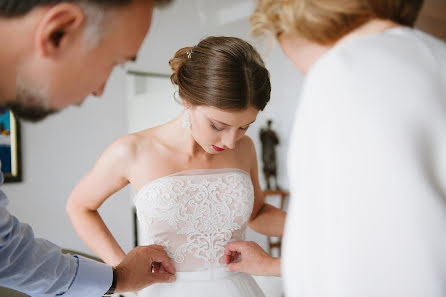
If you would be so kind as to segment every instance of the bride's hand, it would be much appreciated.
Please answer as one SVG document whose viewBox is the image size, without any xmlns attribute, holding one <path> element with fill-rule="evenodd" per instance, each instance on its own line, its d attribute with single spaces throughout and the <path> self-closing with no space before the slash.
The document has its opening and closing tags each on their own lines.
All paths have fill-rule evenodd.
<svg viewBox="0 0 446 297">
<path fill-rule="evenodd" d="M 280 276 L 280 258 L 275 258 L 266 253 L 257 243 L 253 242 L 240 241 L 238 242 L 231 242 L 226 245 L 224 257 L 228 271 L 239 272 L 243 272 L 256 275 L 263 275 Z M 237 262 L 237 260 L 241 255 L 241 260 Z"/>
</svg>

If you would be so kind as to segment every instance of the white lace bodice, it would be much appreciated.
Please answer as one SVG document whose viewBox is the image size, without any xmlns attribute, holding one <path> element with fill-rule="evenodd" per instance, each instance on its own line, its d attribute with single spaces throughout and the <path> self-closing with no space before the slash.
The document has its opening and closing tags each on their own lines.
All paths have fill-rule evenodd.
<svg viewBox="0 0 446 297">
<path fill-rule="evenodd" d="M 159 244 L 165 247 L 169 256 L 173 261 L 177 271 L 198 271 L 223 266 L 223 257 L 225 245 L 231 241 L 243 240 L 248 221 L 252 211 L 254 199 L 254 193 L 250 175 L 245 171 L 238 169 L 205 169 L 201 170 L 188 170 L 154 180 L 143 187 L 136 195 L 134 199 L 140 223 L 145 244 Z"/>
</svg>

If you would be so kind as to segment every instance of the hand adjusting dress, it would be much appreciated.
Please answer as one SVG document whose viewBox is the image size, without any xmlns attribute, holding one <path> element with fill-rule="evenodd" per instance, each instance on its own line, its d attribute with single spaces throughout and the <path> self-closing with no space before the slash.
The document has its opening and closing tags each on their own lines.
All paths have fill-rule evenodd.
<svg viewBox="0 0 446 297">
<path fill-rule="evenodd" d="M 264 296 L 260 288 L 251 276 L 241 273 L 234 273 L 226 271 L 223 257 L 226 244 L 231 241 L 244 240 L 246 228 L 253 208 L 254 196 L 253 186 L 249 174 L 243 170 L 230 168 L 228 169 L 205 169 L 184 171 L 154 180 L 143 187 L 136 195 L 134 201 L 136 206 L 138 218 L 141 224 L 144 244 L 158 244 L 164 246 L 176 269 L 177 282 L 168 284 L 155 284 L 141 291 L 138 296 L 162 297 L 166 296 L 192 296 L 196 297 L 207 296 L 260 297 Z"/>
</svg>

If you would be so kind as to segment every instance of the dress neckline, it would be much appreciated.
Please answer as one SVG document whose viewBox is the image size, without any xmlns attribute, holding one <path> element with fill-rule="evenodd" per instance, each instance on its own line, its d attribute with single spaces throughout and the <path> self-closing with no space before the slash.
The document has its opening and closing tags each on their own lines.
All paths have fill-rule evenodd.
<svg viewBox="0 0 446 297">
<path fill-rule="evenodd" d="M 249 172 L 243 169 L 237 168 L 206 168 L 202 169 L 190 169 L 178 171 L 168 175 L 154 179 L 148 182 L 141 187 L 136 193 L 134 197 L 137 198 L 138 196 L 142 191 L 153 183 L 170 177 L 189 176 L 201 176 L 217 174 L 226 173 L 232 173 L 236 172 L 245 174 L 246 175 L 250 176 Z"/>
</svg>

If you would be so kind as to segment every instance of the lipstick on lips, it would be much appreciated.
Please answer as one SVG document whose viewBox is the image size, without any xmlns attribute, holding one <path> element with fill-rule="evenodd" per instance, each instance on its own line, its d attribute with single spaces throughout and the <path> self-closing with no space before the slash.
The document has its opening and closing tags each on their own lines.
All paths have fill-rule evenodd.
<svg viewBox="0 0 446 297">
<path fill-rule="evenodd" d="M 214 145 L 212 146 L 214 150 L 220 152 L 225 150 L 225 149 L 218 147 Z"/>
</svg>

